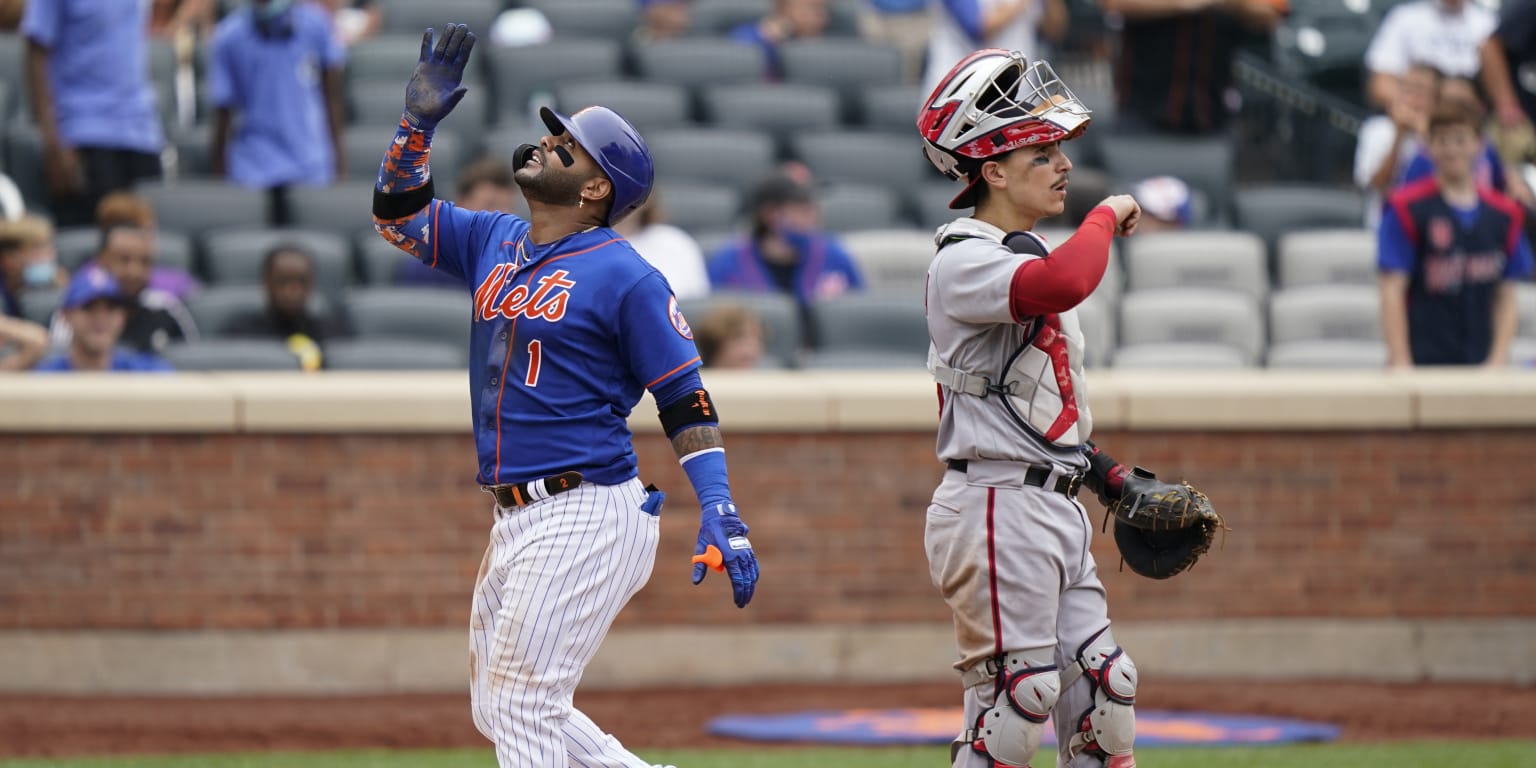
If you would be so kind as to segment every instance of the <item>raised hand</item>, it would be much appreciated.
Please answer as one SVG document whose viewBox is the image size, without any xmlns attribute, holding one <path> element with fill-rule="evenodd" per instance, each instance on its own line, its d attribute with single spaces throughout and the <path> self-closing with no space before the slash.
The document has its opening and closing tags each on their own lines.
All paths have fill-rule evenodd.
<svg viewBox="0 0 1536 768">
<path fill-rule="evenodd" d="M 424 34 L 418 63 L 406 89 L 405 110 L 406 116 L 417 128 L 431 130 L 446 117 L 468 90 L 460 86 L 465 68 L 476 39 L 465 24 L 449 24 L 434 45 L 434 31 L 429 27 Z"/>
</svg>

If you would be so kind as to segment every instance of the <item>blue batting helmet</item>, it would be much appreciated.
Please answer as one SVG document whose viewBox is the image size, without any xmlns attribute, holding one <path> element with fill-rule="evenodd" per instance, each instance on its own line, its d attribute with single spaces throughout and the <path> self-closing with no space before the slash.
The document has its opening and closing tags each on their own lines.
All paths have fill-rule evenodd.
<svg viewBox="0 0 1536 768">
<path fill-rule="evenodd" d="M 606 222 L 610 226 L 642 205 L 650 195 L 654 181 L 653 161 L 646 145 L 635 127 L 614 111 L 605 107 L 595 106 L 582 109 L 569 116 L 562 115 L 546 107 L 541 109 L 540 116 L 553 135 L 569 132 L 578 144 L 591 155 L 610 180 L 613 190 L 613 198 Z"/>
</svg>

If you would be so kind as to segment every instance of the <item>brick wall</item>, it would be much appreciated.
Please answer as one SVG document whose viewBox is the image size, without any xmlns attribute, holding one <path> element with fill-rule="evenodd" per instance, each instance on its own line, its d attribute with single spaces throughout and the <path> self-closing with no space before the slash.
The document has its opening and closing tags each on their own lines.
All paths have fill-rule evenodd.
<svg viewBox="0 0 1536 768">
<path fill-rule="evenodd" d="M 13 435 L 0 436 L 0 629 L 456 626 L 466 621 L 471 583 L 483 550 L 490 503 L 469 481 L 474 463 L 468 436 L 246 435 L 124 436 Z M 1207 489 L 1234 529 L 1223 547 L 1185 577 L 1158 583 L 1120 572 L 1109 536 L 1095 544 L 1116 619 L 1332 616 L 1340 618 L 1536 616 L 1536 484 L 1529 479 L 1536 429 L 1483 432 L 1100 434 L 1105 449 L 1171 476 L 1187 475 Z M 763 562 L 764 575 L 751 610 L 737 612 L 717 574 L 695 589 L 686 580 L 697 516 L 685 479 L 659 435 L 637 437 L 645 478 L 671 491 L 657 571 L 620 623 L 872 622 L 947 621 L 947 613 L 928 582 L 921 542 L 923 511 L 939 473 L 929 433 L 728 436 L 735 490 Z"/>
</svg>

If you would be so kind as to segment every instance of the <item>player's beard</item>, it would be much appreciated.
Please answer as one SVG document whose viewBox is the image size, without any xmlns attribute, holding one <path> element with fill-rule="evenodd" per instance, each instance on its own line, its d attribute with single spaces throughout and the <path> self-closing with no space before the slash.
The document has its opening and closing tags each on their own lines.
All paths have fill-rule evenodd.
<svg viewBox="0 0 1536 768">
<path fill-rule="evenodd" d="M 578 205 L 581 198 L 581 189 L 587 180 L 568 173 L 562 173 L 548 166 L 544 166 L 537 174 L 528 174 L 522 171 L 513 175 L 528 200 L 554 206 L 570 207 Z"/>
</svg>

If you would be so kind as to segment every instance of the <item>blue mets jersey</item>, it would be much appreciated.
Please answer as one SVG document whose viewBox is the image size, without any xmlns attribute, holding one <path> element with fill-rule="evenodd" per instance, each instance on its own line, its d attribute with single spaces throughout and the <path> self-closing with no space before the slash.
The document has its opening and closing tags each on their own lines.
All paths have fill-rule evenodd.
<svg viewBox="0 0 1536 768">
<path fill-rule="evenodd" d="M 636 476 L 638 468 L 626 419 L 646 388 L 654 388 L 701 365 L 692 334 L 665 279 L 611 228 L 595 228 L 540 246 L 530 241 L 528 222 L 511 214 L 469 211 L 435 199 L 426 209 L 387 235 L 426 264 L 459 279 L 473 294 L 470 385 L 479 467 L 477 481 L 483 484 L 522 482 L 574 469 L 588 481 L 612 486 Z"/>
</svg>

